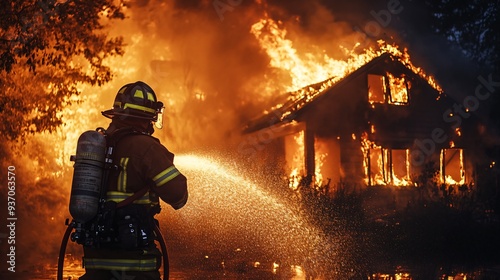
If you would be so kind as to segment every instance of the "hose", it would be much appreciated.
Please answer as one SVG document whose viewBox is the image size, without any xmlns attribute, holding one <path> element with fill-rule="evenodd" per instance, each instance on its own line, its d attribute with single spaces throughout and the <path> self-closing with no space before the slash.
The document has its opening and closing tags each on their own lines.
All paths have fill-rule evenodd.
<svg viewBox="0 0 500 280">
<path fill-rule="evenodd" d="M 165 241 L 164 240 L 158 225 L 157 224 L 154 228 L 154 230 L 157 235 L 157 240 L 159 241 L 163 257 L 163 261 L 164 275 L 163 280 L 168 280 L 169 278 L 169 263 L 168 254 Z"/>
<path fill-rule="evenodd" d="M 74 228 L 74 227 L 73 223 L 70 223 L 67 227 L 61 243 L 58 261 L 58 263 L 57 280 L 63 280 L 63 272 L 65 253 L 67 244 L 71 233 Z"/>
</svg>

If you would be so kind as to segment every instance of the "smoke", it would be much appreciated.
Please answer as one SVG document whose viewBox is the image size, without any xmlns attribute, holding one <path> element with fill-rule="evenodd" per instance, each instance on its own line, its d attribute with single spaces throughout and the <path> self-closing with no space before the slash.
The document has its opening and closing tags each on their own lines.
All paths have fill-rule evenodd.
<svg viewBox="0 0 500 280">
<path fill-rule="evenodd" d="M 314 1 L 306 3 L 302 1 L 267 3 L 244 1 L 227 2 L 223 8 L 215 6 L 216 1 L 184 1 L 168 2 L 151 0 L 132 2 L 128 20 L 112 29 L 129 43 L 129 51 L 122 61 L 128 61 L 123 67 L 137 69 L 117 76 L 116 82 L 127 80 L 143 80 L 150 83 L 166 106 L 166 129 L 156 132 L 159 138 L 164 140 L 176 151 L 189 151 L 195 149 L 233 149 L 240 140 L 240 132 L 245 122 L 267 109 L 271 99 L 283 93 L 289 81 L 289 74 L 269 66 L 269 58 L 249 29 L 260 19 L 268 17 L 280 22 L 298 53 L 304 55 L 303 59 L 313 59 L 320 63 L 324 55 L 339 59 L 347 56 L 341 45 L 348 48 L 353 47 L 358 36 L 347 23 L 337 21 L 327 9 Z"/>
</svg>

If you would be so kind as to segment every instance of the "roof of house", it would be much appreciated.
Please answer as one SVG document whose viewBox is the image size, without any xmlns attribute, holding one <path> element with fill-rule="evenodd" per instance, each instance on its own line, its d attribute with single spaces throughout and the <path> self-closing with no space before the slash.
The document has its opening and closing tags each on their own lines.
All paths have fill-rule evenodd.
<svg viewBox="0 0 500 280">
<path fill-rule="evenodd" d="M 282 104 L 277 106 L 266 113 L 249 122 L 244 129 L 242 133 L 251 133 L 274 125 L 287 123 L 295 120 L 298 114 L 305 108 L 313 104 L 324 95 L 329 92 L 331 92 L 331 89 L 342 85 L 351 81 L 356 77 L 369 71 L 376 65 L 381 63 L 394 62 L 406 70 L 406 72 L 418 75 L 407 67 L 405 65 L 400 59 L 388 53 L 383 53 L 383 54 L 373 59 L 344 77 L 331 77 L 321 82 L 306 86 L 294 92 L 288 93 L 288 100 Z"/>
</svg>

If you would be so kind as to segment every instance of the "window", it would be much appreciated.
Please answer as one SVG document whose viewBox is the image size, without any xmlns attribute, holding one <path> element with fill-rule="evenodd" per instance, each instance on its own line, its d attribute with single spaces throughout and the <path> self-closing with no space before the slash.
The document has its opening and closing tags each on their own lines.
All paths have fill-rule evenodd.
<svg viewBox="0 0 500 280">
<path fill-rule="evenodd" d="M 463 153 L 463 149 L 453 148 L 449 149 L 444 149 L 441 151 L 440 162 L 440 168 L 441 182 L 451 185 L 460 185 L 465 183 L 465 175 Z"/>
<path fill-rule="evenodd" d="M 410 178 L 409 161 L 409 149 L 389 149 L 378 146 L 375 146 L 369 149 L 369 168 L 368 172 L 370 175 L 369 185 L 383 185 L 406 186 L 411 184 Z"/>
<path fill-rule="evenodd" d="M 385 85 L 385 77 L 381 75 L 368 74 L 368 99 L 371 104 L 376 103 L 385 103 L 386 88 Z"/>
<path fill-rule="evenodd" d="M 372 74 L 368 74 L 368 99 L 371 104 L 378 103 L 385 103 L 397 105 L 404 105 L 408 104 L 409 100 L 408 95 L 408 83 L 404 77 L 396 77 L 390 73 L 386 73 L 386 76 Z"/>
<path fill-rule="evenodd" d="M 372 147 L 369 151 L 368 160 L 369 158 L 369 168 L 368 172 L 370 179 L 369 181 L 370 185 L 386 185 L 389 181 L 388 172 L 387 172 L 389 168 L 388 163 L 388 150 L 380 147 Z"/>
<path fill-rule="evenodd" d="M 387 75 L 390 87 L 390 98 L 389 103 L 399 105 L 403 105 L 408 103 L 408 96 L 407 85 L 406 81 L 404 77 L 399 78 L 395 77 L 389 73 L 387 73 Z"/>
</svg>

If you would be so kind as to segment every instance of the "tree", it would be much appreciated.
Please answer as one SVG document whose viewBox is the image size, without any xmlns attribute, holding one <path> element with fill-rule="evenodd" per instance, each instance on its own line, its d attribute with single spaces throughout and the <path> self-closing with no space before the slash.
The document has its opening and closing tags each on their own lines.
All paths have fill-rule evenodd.
<svg viewBox="0 0 500 280">
<path fill-rule="evenodd" d="M 425 1 L 426 5 L 432 13 L 433 19 L 431 23 L 437 33 L 442 34 L 450 41 L 458 45 L 469 57 L 478 62 L 479 65 L 483 65 L 491 68 L 497 73 L 500 69 L 500 0 L 488 1 L 484 0 L 458 1 L 440 0 L 442 1 Z"/>
<path fill-rule="evenodd" d="M 78 100 L 76 97 L 80 92 L 78 88 L 81 84 L 101 85 L 111 80 L 112 76 L 111 70 L 102 62 L 108 57 L 123 54 L 123 42 L 121 37 L 109 38 L 105 30 L 106 24 L 113 20 L 124 19 L 123 3 L 112 0 L 85 1 L 81 0 L 30 0 L 14 1 L 0 0 L 0 120 L 0 137 L 9 140 L 18 140 L 29 134 L 47 131 L 54 131 L 62 122 L 61 110 L 66 106 Z"/>
</svg>

